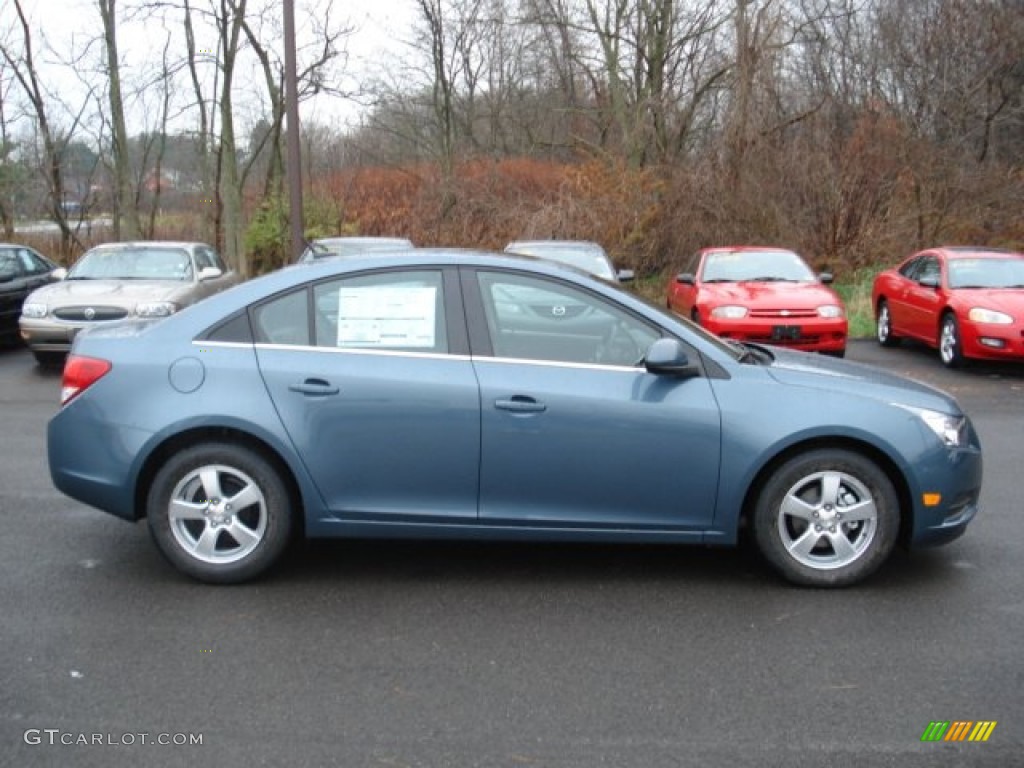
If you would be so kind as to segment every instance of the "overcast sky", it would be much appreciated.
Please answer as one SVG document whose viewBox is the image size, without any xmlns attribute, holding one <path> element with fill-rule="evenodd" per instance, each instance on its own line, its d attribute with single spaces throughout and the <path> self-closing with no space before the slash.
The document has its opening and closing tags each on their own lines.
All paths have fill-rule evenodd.
<svg viewBox="0 0 1024 768">
<path fill-rule="evenodd" d="M 96 39 L 102 32 L 96 0 L 23 0 L 33 33 L 33 43 L 46 88 L 60 95 L 62 101 L 79 104 L 85 99 L 87 87 L 67 62 L 74 53 L 81 53 L 91 44 L 90 66 L 97 66 L 101 55 Z M 345 71 L 349 87 L 380 67 L 380 62 L 399 55 L 415 13 L 415 0 L 334 0 L 331 27 L 351 26 L 358 30 L 343 42 L 349 53 L 349 64 Z M 168 32 L 175 44 L 184 48 L 184 33 L 179 21 L 181 13 L 172 14 L 176 23 L 168 23 L 166 28 L 154 21 L 133 21 L 126 17 L 145 0 L 118 0 L 118 42 L 123 71 L 122 78 L 127 88 L 137 81 L 144 68 L 158 64 Z M 352 120 L 358 113 L 358 106 L 353 101 L 324 96 L 302 104 L 302 121 Z M 325 16 L 326 0 L 296 0 L 296 22 L 300 36 L 310 30 L 310 9 L 322 23 Z M 6 34 L 18 22 L 11 0 L 0 0 L 0 34 Z M 197 30 L 197 48 L 216 45 L 210 33 Z M 137 112 L 128 129 L 132 132 L 142 129 L 144 122 Z M 202 8 L 208 0 L 193 0 L 193 8 Z M 42 39 L 47 42 L 50 50 L 43 52 Z M 95 76 L 86 76 L 91 83 L 99 79 Z M 152 109 L 135 103 L 135 109 Z M 257 0 L 250 0 L 250 6 L 261 5 Z"/>
</svg>

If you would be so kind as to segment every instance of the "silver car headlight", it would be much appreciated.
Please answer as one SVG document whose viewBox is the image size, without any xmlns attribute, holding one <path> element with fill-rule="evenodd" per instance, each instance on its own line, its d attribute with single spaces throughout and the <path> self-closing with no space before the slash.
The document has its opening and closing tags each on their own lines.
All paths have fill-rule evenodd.
<svg viewBox="0 0 1024 768">
<path fill-rule="evenodd" d="M 1005 313 L 980 307 L 971 308 L 968 314 L 969 319 L 973 322 L 991 324 L 1007 325 L 1013 323 L 1013 318 L 1009 315 Z"/>
<path fill-rule="evenodd" d="M 817 308 L 817 314 L 823 318 L 842 318 L 845 314 L 842 306 L 835 305 L 824 305 Z"/>
<path fill-rule="evenodd" d="M 932 410 L 895 403 L 893 404 L 915 415 L 926 424 L 942 442 L 946 447 L 959 447 L 965 445 L 967 441 L 967 417 L 962 415 L 954 415 Z"/>
<path fill-rule="evenodd" d="M 711 316 L 716 318 L 739 319 L 746 317 L 748 313 L 748 309 L 744 306 L 732 305 L 726 305 L 717 307 L 711 310 Z"/>
<path fill-rule="evenodd" d="M 179 307 L 174 302 L 161 301 L 156 302 L 145 302 L 137 304 L 135 308 L 135 314 L 141 317 L 163 317 L 168 316 L 178 311 Z"/>
<path fill-rule="evenodd" d="M 34 303 L 23 303 L 21 312 L 23 316 L 27 318 L 38 319 L 46 317 L 48 310 L 47 305 L 40 303 L 32 302 Z"/>
</svg>

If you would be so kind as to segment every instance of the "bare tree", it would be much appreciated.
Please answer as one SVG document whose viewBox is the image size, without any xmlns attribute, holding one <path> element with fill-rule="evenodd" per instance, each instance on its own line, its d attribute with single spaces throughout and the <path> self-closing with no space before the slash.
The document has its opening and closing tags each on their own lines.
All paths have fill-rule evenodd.
<svg viewBox="0 0 1024 768">
<path fill-rule="evenodd" d="M 66 200 L 62 161 L 63 140 L 57 135 L 50 121 L 46 97 L 41 84 L 35 59 L 31 29 L 22 5 L 22 0 L 13 0 L 18 19 L 18 28 L 20 32 L 20 52 L 6 43 L 0 44 L 0 52 L 29 102 L 35 119 L 37 129 L 43 145 L 43 171 L 48 187 L 50 202 L 50 214 L 60 230 L 60 251 L 63 258 L 69 257 L 75 237 L 69 225 L 65 206 Z"/>
<path fill-rule="evenodd" d="M 121 73 L 117 42 L 117 0 L 97 0 L 103 27 L 104 47 L 106 58 L 106 70 L 111 128 L 111 142 L 114 170 L 114 195 L 113 226 L 115 239 L 138 239 L 141 229 L 131 182 L 132 177 L 128 147 L 128 138 L 121 84 Z"/>
</svg>

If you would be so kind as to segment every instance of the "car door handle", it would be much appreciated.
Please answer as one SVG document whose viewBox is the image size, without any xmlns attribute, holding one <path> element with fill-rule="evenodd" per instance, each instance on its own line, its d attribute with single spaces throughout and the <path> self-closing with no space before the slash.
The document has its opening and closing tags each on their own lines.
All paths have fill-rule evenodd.
<svg viewBox="0 0 1024 768">
<path fill-rule="evenodd" d="M 311 379 L 304 380 L 301 384 L 293 384 L 288 387 L 289 391 L 311 396 L 325 396 L 339 394 L 340 388 L 331 384 L 327 381 L 322 379 Z"/>
<path fill-rule="evenodd" d="M 531 397 L 517 395 L 507 399 L 498 399 L 493 402 L 496 409 L 510 411 L 516 413 L 533 413 L 545 411 L 547 406 Z"/>
</svg>

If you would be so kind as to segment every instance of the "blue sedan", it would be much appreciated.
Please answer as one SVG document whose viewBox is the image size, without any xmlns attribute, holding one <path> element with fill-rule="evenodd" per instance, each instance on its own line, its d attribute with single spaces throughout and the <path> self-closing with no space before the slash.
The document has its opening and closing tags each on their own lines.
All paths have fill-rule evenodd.
<svg viewBox="0 0 1024 768">
<path fill-rule="evenodd" d="M 439 248 L 293 266 L 229 289 L 163 320 L 124 323 L 78 335 L 63 373 L 62 408 L 48 426 L 48 456 L 54 484 L 67 495 L 132 522 L 146 517 L 157 548 L 178 570 L 206 582 L 246 581 L 268 571 L 294 537 L 395 537 L 734 544 L 749 531 L 768 564 L 790 581 L 811 586 L 848 586 L 878 570 L 898 542 L 911 547 L 947 542 L 962 534 L 977 511 L 982 475 L 981 445 L 968 418 L 948 394 L 870 367 L 752 344 L 727 343 L 613 285 L 560 264 L 518 257 Z"/>
</svg>

